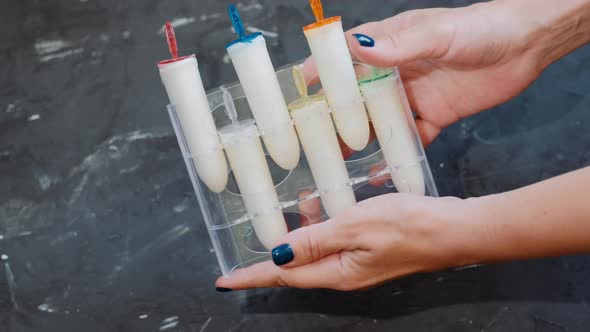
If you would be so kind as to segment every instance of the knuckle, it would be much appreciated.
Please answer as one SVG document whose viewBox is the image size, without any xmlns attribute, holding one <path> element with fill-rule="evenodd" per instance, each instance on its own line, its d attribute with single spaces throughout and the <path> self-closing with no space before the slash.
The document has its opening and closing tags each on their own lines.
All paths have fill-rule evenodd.
<svg viewBox="0 0 590 332">
<path fill-rule="evenodd" d="M 303 244 L 303 254 L 306 261 L 315 261 L 321 258 L 322 253 L 321 252 L 321 248 L 319 240 L 315 234 L 310 231 L 305 238 Z"/>
<path fill-rule="evenodd" d="M 433 25 L 432 29 L 438 43 L 435 44 L 435 47 L 432 47 L 430 55 L 434 57 L 441 57 L 448 53 L 455 37 L 456 33 L 456 28 L 454 23 L 445 20 L 444 22 L 440 22 L 434 25 Z"/>
<path fill-rule="evenodd" d="M 288 278 L 286 273 L 279 273 L 276 279 L 274 280 L 273 287 L 279 288 L 284 287 L 290 287 L 291 285 L 291 284 L 288 280 Z"/>
<path fill-rule="evenodd" d="M 392 34 L 388 34 L 388 38 L 391 44 L 391 47 L 394 49 L 398 49 L 400 46 L 401 42 L 400 33 L 390 33 Z"/>
</svg>

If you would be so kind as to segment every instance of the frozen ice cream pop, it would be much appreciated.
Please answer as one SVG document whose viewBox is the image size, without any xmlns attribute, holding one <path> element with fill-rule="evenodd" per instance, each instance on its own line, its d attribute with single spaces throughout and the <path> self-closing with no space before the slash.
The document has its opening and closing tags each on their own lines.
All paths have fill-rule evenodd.
<svg viewBox="0 0 590 332">
<path fill-rule="evenodd" d="M 308 96 L 307 86 L 299 67 L 294 67 L 293 72 L 293 77 L 301 98 L 288 105 L 315 182 L 319 190 L 322 203 L 329 217 L 333 217 L 339 212 L 354 205 L 356 201 L 354 193 L 350 184 L 350 180 L 332 121 L 328 105 L 324 96 Z"/>
<path fill-rule="evenodd" d="M 316 18 L 317 22 L 304 27 L 304 32 L 316 63 L 322 85 L 329 104 L 333 111 L 334 122 L 339 133 L 344 142 L 352 149 L 359 151 L 365 148 L 368 142 L 370 133 L 368 119 L 363 101 L 361 97 L 348 47 L 345 38 L 340 17 L 324 18 L 322 6 L 320 0 L 311 0 L 310 3 Z"/>
<path fill-rule="evenodd" d="M 174 106 L 182 128 L 191 156 L 195 163 L 198 175 L 212 192 L 222 192 L 226 186 L 228 177 L 227 164 L 212 115 L 198 68 L 198 64 L 195 54 L 178 58 L 178 49 L 172 26 L 167 22 L 165 30 L 172 59 L 162 61 L 158 63 L 159 72 L 169 98 L 170 104 Z"/>
<path fill-rule="evenodd" d="M 266 45 L 265 40 L 261 33 L 246 35 L 238 12 L 235 6 L 231 5 L 228 11 L 235 30 L 240 38 L 228 44 L 226 48 L 234 66 L 257 125 L 261 131 L 264 143 L 272 159 L 281 167 L 288 170 L 295 168 L 299 162 L 300 152 L 299 143 L 277 78 Z"/>
<path fill-rule="evenodd" d="M 402 87 L 396 70 L 383 70 L 372 68 L 372 72 L 369 76 L 362 79 L 359 83 L 362 92 L 364 96 L 372 123 L 386 161 L 391 170 L 392 179 L 396 188 L 400 192 L 425 195 L 425 182 L 419 156 L 416 137 L 412 129 L 411 122 L 413 118 L 403 99 Z"/>
<path fill-rule="evenodd" d="M 248 213 L 253 216 L 252 224 L 254 231 L 260 242 L 266 249 L 271 250 L 277 240 L 288 232 L 287 226 L 282 212 L 259 136 L 258 129 L 253 120 L 246 120 L 238 122 L 232 97 L 224 89 L 224 103 L 232 124 L 222 128 L 219 132 L 239 189 Z"/>
</svg>

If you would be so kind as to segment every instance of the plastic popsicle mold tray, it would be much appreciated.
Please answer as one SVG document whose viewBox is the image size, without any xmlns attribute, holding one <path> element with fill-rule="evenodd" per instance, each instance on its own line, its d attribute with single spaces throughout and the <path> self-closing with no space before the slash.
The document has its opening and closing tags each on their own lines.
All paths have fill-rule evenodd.
<svg viewBox="0 0 590 332">
<path fill-rule="evenodd" d="M 390 112 L 400 112 L 397 119 L 405 119 L 403 126 L 379 126 L 378 139 L 372 140 L 364 150 L 354 153 L 344 161 L 350 180 L 340 186 L 351 186 L 358 201 L 389 193 L 412 191 L 409 181 L 416 182 L 416 176 L 422 176 L 423 193 L 428 196 L 438 196 L 427 159 L 414 123 L 414 119 L 397 68 L 375 70 L 363 64 L 354 64 L 360 85 L 376 83 L 380 80 L 392 80 L 374 87 L 388 90 L 378 91 L 371 96 L 362 95 L 370 115 L 380 105 L 386 105 L 393 100 L 401 106 Z M 222 272 L 225 276 L 233 270 L 271 259 L 269 251 L 257 237 L 253 224 L 258 214 L 264 214 L 264 210 L 249 214 L 244 203 L 245 197 L 241 194 L 229 163 L 229 179 L 225 190 L 219 193 L 211 192 L 197 174 L 195 164 L 197 160 L 206 161 L 207 155 L 194 156 L 189 148 L 178 117 L 173 106 L 169 105 L 168 110 L 200 207 L 207 228 Z M 292 170 L 284 170 L 274 163 L 265 148 L 265 155 L 279 201 L 272 209 L 282 211 L 289 231 L 329 219 L 319 197 L 324 193 L 318 190 L 303 150 L 297 167 Z M 239 121 L 254 119 L 239 83 L 232 83 L 210 91 L 207 96 L 218 130 L 231 124 L 224 107 L 223 90 L 231 93 Z M 292 76 L 292 67 L 302 65 L 298 63 L 280 69 L 276 73 L 287 104 L 300 97 Z M 400 152 L 393 150 L 384 153 L 381 147 L 405 147 L 405 156 L 415 156 L 393 165 L 387 165 L 386 154 L 390 164 Z M 401 134 L 405 135 L 407 143 L 390 144 L 390 140 L 399 139 Z M 258 194 L 262 199 L 267 193 L 250 193 L 247 199 L 256 200 Z M 321 85 L 310 86 L 310 96 L 314 90 L 321 95 Z M 390 88 L 393 97 L 380 102 L 381 95 L 389 93 Z M 293 121 L 273 130 L 279 131 L 294 125 Z M 257 135 L 262 136 L 272 131 L 262 132 L 258 131 Z M 406 125 L 408 129 L 400 133 L 399 129 Z M 397 189 L 393 182 L 405 188 Z M 382 113 L 379 118 L 388 119 L 386 112 L 384 118 Z M 413 173 L 413 179 L 404 179 Z M 336 186 L 328 191 L 340 189 Z"/>
</svg>

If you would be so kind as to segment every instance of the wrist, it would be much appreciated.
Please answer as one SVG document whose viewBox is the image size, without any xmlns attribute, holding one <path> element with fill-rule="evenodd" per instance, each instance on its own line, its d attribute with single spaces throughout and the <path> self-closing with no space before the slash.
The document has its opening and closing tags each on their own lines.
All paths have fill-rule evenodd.
<svg viewBox="0 0 590 332">
<path fill-rule="evenodd" d="M 537 202 L 526 195 L 522 195 L 519 189 L 508 192 L 464 200 L 462 205 L 457 211 L 450 226 L 457 230 L 451 236 L 458 266 L 505 261 L 510 260 L 543 257 L 546 253 L 541 247 L 547 232 L 542 230 L 543 227 L 533 228 L 543 215 L 543 208 L 538 206 Z"/>
<path fill-rule="evenodd" d="M 524 39 L 522 43 L 527 46 L 526 53 L 530 54 L 531 61 L 535 61 L 540 71 L 590 41 L 590 0 L 545 1 L 541 0 L 497 0 L 490 3 L 508 16 L 510 21 L 517 22 L 517 29 L 522 23 L 524 27 Z"/>
<path fill-rule="evenodd" d="M 442 223 L 443 234 L 441 237 L 444 249 L 449 255 L 450 262 L 449 266 L 465 266 L 502 260 L 505 252 L 502 247 L 502 226 L 495 221 L 505 218 L 500 216 L 504 199 L 501 194 L 457 200 L 447 209 L 448 213 L 443 216 Z"/>
<path fill-rule="evenodd" d="M 534 210 L 529 207 L 522 209 L 518 208 L 519 204 L 525 206 L 524 202 L 514 200 L 510 193 L 498 194 L 474 198 L 462 199 L 454 197 L 444 197 L 429 200 L 419 211 L 427 211 L 426 215 L 419 213 L 417 218 L 412 218 L 410 234 L 415 235 L 409 237 L 417 248 L 423 249 L 426 257 L 416 272 L 427 272 L 447 268 L 494 262 L 527 257 L 532 255 L 526 253 L 529 233 L 523 230 L 520 221 L 534 219 Z"/>
<path fill-rule="evenodd" d="M 430 263 L 425 269 L 430 271 L 445 268 L 471 265 L 482 262 L 485 258 L 477 248 L 483 239 L 485 232 L 482 228 L 483 222 L 476 226 L 477 215 L 484 211 L 483 202 L 480 198 L 461 199 L 454 197 L 442 197 L 431 200 L 428 205 L 429 214 L 424 218 L 426 225 L 416 225 L 422 229 L 428 229 L 430 232 L 420 232 L 430 234 L 427 239 Z"/>
</svg>

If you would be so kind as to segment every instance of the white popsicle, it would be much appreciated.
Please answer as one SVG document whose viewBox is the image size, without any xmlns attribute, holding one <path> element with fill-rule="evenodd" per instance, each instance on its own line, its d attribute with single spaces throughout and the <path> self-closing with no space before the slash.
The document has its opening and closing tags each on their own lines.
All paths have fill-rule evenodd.
<svg viewBox="0 0 590 332">
<path fill-rule="evenodd" d="M 318 22 L 303 29 L 317 67 L 322 86 L 329 104 L 333 111 L 334 122 L 342 139 L 351 149 L 359 151 L 365 148 L 368 143 L 370 132 L 367 114 L 359 89 L 352 61 L 346 41 L 341 22 L 339 17 L 324 19 L 319 1 L 312 1 L 312 6 Z"/>
<path fill-rule="evenodd" d="M 392 71 L 360 82 L 360 87 L 363 94 L 376 135 L 387 163 L 392 170 L 392 181 L 399 192 L 425 195 L 425 181 L 416 144 L 417 140 L 409 122 L 414 120 L 403 102 L 397 75 Z"/>
<path fill-rule="evenodd" d="M 226 186 L 228 169 L 226 161 L 209 105 L 198 68 L 198 64 L 195 54 L 187 57 L 160 62 L 158 66 L 161 78 L 166 90 L 171 104 L 175 107 L 191 156 L 194 160 L 199 176 L 212 192 L 222 192 Z"/>
<path fill-rule="evenodd" d="M 350 179 L 346 168 L 331 117 L 328 105 L 324 97 L 312 99 L 296 108 L 290 105 L 292 115 L 302 145 L 315 182 L 319 190 L 322 203 L 329 217 L 333 217 L 339 212 L 356 204 L 356 199 L 350 183 Z"/>
<path fill-rule="evenodd" d="M 298 164 L 300 156 L 300 149 L 298 140 L 290 118 L 286 103 L 267 49 L 264 37 L 259 33 L 244 35 L 243 27 L 237 10 L 234 6 L 230 6 L 229 11 L 234 27 L 240 38 L 227 46 L 227 52 L 233 64 L 253 115 L 261 132 L 264 143 L 272 159 L 281 167 L 288 170 L 294 169 Z"/>
<path fill-rule="evenodd" d="M 286 222 L 279 204 L 279 200 L 275 190 L 271 175 L 258 134 L 258 129 L 252 120 L 247 120 L 239 123 L 230 125 L 221 129 L 219 133 L 224 146 L 239 189 L 245 204 L 248 213 L 255 216 L 252 223 L 256 235 L 261 243 L 266 249 L 271 250 L 279 238 L 288 232 Z"/>
</svg>

